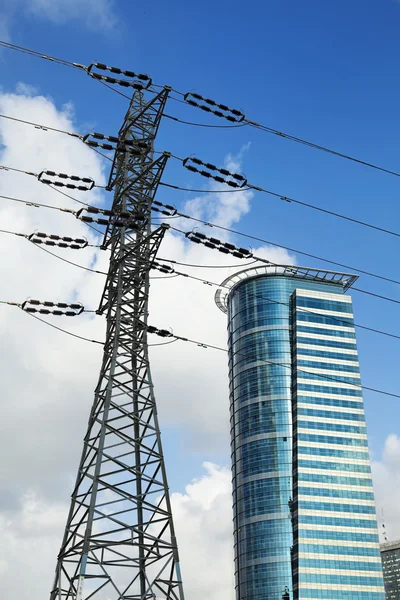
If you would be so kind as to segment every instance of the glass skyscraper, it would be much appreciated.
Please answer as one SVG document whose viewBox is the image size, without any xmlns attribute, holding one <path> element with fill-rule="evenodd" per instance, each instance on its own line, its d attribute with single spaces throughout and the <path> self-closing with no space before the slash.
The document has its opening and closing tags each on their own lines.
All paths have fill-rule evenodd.
<svg viewBox="0 0 400 600">
<path fill-rule="evenodd" d="M 267 266 L 243 271 L 226 280 L 216 294 L 216 303 L 228 316 L 230 397 L 236 593 L 237 600 L 385 600 L 377 527 L 351 298 L 344 294 L 357 278 L 351 275 L 290 266 Z"/>
</svg>

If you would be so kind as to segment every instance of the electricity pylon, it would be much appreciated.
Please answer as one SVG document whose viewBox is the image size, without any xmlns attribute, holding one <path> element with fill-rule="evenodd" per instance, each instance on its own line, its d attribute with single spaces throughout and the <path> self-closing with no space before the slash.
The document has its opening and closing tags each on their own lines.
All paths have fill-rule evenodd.
<svg viewBox="0 0 400 600">
<path fill-rule="evenodd" d="M 154 599 L 183 600 L 179 561 L 148 354 L 147 325 L 149 286 L 149 272 L 167 227 L 151 230 L 151 205 L 168 158 L 167 153 L 154 160 L 153 151 L 155 138 L 169 91 L 166 87 L 148 102 L 142 90 L 135 91 L 120 132 L 108 186 L 115 194 L 110 221 L 104 236 L 103 247 L 111 250 L 109 270 L 98 312 L 107 316 L 107 328 L 102 365 L 92 408 L 65 532 L 56 568 L 55 582 L 49 600 L 137 600 Z"/>
</svg>

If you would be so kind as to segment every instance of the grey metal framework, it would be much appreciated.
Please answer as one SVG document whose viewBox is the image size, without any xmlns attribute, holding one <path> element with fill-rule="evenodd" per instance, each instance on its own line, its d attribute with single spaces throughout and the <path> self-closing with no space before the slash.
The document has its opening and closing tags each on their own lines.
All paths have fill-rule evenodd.
<svg viewBox="0 0 400 600">
<path fill-rule="evenodd" d="M 108 186 L 115 191 L 112 213 L 102 246 L 111 250 L 109 270 L 98 312 L 107 316 L 107 331 L 100 377 L 97 385 L 65 532 L 56 568 L 55 582 L 49 600 L 131 600 L 160 599 L 183 600 L 178 552 L 174 529 L 147 346 L 147 325 L 149 286 L 149 272 L 167 228 L 164 224 L 152 232 L 150 219 L 152 202 L 169 155 L 153 159 L 153 144 L 170 88 L 165 88 L 148 101 L 141 90 L 135 91 L 120 132 Z"/>
</svg>

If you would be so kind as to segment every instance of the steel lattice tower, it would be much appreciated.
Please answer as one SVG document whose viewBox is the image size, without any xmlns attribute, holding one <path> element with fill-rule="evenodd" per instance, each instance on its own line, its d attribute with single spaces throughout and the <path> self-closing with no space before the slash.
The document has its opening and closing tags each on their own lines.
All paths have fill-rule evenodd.
<svg viewBox="0 0 400 600">
<path fill-rule="evenodd" d="M 56 568 L 55 582 L 49 600 L 130 600 L 161 599 L 184 600 L 176 542 L 147 346 L 147 323 L 149 288 L 149 272 L 166 230 L 166 225 L 151 231 L 151 205 L 168 158 L 167 154 L 153 160 L 153 144 L 169 92 L 166 88 L 147 102 L 143 91 L 135 91 L 121 130 L 107 189 L 114 189 L 113 215 L 104 236 L 103 247 L 111 250 L 109 270 L 98 312 L 107 316 L 107 330 L 100 376 L 97 385 L 65 532 Z"/>
</svg>

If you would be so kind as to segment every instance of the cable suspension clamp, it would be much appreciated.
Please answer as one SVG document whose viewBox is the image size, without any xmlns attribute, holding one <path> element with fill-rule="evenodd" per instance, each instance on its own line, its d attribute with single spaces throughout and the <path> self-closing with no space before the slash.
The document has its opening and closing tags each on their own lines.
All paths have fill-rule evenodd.
<svg viewBox="0 0 400 600">
<path fill-rule="evenodd" d="M 172 274 L 176 272 L 175 271 L 171 266 L 158 263 L 155 260 L 151 266 L 152 269 L 155 269 L 161 272 L 162 273 L 168 274 Z"/>
<path fill-rule="evenodd" d="M 127 212 L 120 212 L 116 213 L 113 211 L 90 206 L 80 209 L 76 213 L 76 218 L 86 223 L 96 223 L 100 225 L 106 225 L 104 226 L 113 225 L 119 227 L 126 227 L 130 229 L 138 229 L 134 219 L 135 215 Z M 84 214 L 87 213 L 109 217 L 108 219 L 100 217 L 95 218 Z M 140 214 L 135 220 L 142 218 Z"/>
<path fill-rule="evenodd" d="M 82 141 L 87 145 L 91 147 L 97 147 L 112 151 L 117 150 L 120 152 L 126 152 L 134 156 L 139 156 L 148 151 L 149 147 L 148 144 L 141 144 L 134 140 L 128 140 L 126 139 L 122 140 L 114 136 L 108 136 L 95 132 L 93 133 L 88 133 L 82 137 Z M 109 142 L 111 143 L 104 143 Z"/>
<path fill-rule="evenodd" d="M 81 191 L 89 191 L 94 187 L 95 183 L 93 179 L 89 178 L 83 178 L 73 175 L 69 175 L 62 173 L 57 173 L 53 171 L 48 170 L 44 170 L 36 177 L 39 181 L 45 184 L 52 185 L 59 187 L 65 187 L 69 189 L 75 189 Z M 85 183 L 87 185 L 80 185 L 64 182 L 69 179 L 73 181 Z M 53 178 L 58 178 L 65 181 L 59 181 L 56 179 L 52 180 L 44 177 L 45 175 L 49 176 Z"/>
<path fill-rule="evenodd" d="M 161 337 L 176 337 L 170 331 L 163 329 L 159 329 L 153 326 L 147 326 L 147 332 L 153 334 L 155 334 Z"/>
<path fill-rule="evenodd" d="M 239 248 L 232 244 L 223 242 L 220 240 L 212 237 L 208 237 L 200 232 L 192 231 L 185 233 L 185 237 L 189 240 L 193 242 L 198 244 L 202 244 L 206 247 L 212 249 L 216 249 L 220 252 L 224 254 L 229 254 L 237 258 L 252 258 L 254 253 L 244 248 Z"/>
<path fill-rule="evenodd" d="M 190 171 L 198 173 L 203 176 L 210 179 L 210 178 L 220 183 L 224 183 L 233 188 L 242 188 L 247 185 L 247 180 L 243 175 L 231 172 L 223 168 L 219 168 L 212 164 L 206 163 L 195 157 L 187 157 L 182 161 L 184 167 Z M 202 166 L 209 170 L 200 169 L 193 165 Z M 215 172 L 225 176 L 225 177 L 215 174 L 209 172 L 214 170 Z"/>
<path fill-rule="evenodd" d="M 29 313 L 37 313 L 46 315 L 65 316 L 71 316 L 71 317 L 80 315 L 84 310 L 84 306 L 79 303 L 68 304 L 66 303 L 56 303 L 48 301 L 42 301 L 31 299 L 27 299 L 21 306 L 22 310 Z"/>
<path fill-rule="evenodd" d="M 65 236 L 62 237 L 57 235 L 52 234 L 48 234 L 41 232 L 34 232 L 28 236 L 28 240 L 35 244 L 42 244 L 50 246 L 55 246 L 63 248 L 76 249 L 82 249 L 88 246 L 88 241 L 84 238 L 73 238 Z"/>
<path fill-rule="evenodd" d="M 146 74 L 138 73 L 128 70 L 123 70 L 117 67 L 111 67 L 99 62 L 92 62 L 87 69 L 87 73 L 93 78 L 111 84 L 119 85 L 126 88 L 131 87 L 134 89 L 139 90 L 148 89 L 152 84 L 152 79 Z M 107 71 L 119 75 L 123 75 L 129 79 L 120 79 L 92 71 L 94 69 L 98 69 L 102 71 Z"/>
<path fill-rule="evenodd" d="M 239 123 L 245 119 L 245 114 L 240 110 L 230 108 L 223 104 L 219 104 L 213 100 L 192 92 L 184 93 L 184 99 L 187 103 L 200 109 L 206 112 L 214 114 L 220 118 L 224 118 L 229 121 Z"/>
<path fill-rule="evenodd" d="M 176 207 L 171 205 L 167 205 L 155 200 L 153 200 L 151 209 L 156 212 L 162 213 L 164 215 L 171 216 L 175 216 L 177 212 L 177 211 Z M 158 207 L 163 207 L 161 208 L 156 208 Z"/>
</svg>

